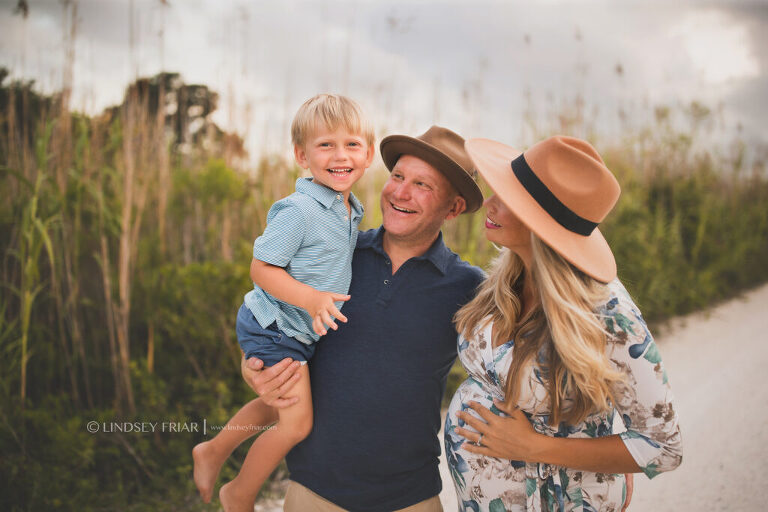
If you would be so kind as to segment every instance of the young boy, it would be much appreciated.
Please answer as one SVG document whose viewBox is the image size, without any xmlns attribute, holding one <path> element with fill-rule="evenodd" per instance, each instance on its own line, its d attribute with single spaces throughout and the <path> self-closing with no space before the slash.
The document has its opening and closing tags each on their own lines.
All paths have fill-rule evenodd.
<svg viewBox="0 0 768 512">
<path fill-rule="evenodd" d="M 288 357 L 302 362 L 299 384 L 285 398 L 298 397 L 298 401 L 288 408 L 276 410 L 257 398 L 242 407 L 214 439 L 198 444 L 193 451 L 195 483 L 204 501 L 209 503 L 221 465 L 236 447 L 258 430 L 277 422 L 254 441 L 236 478 L 222 487 L 219 494 L 224 511 L 251 511 L 260 487 L 290 449 L 310 433 L 313 420 L 309 373 L 306 364 L 314 352 L 314 344 L 328 327 L 338 328 L 334 320 L 348 321 L 338 309 L 346 299 L 351 277 L 351 261 L 364 208 L 349 190 L 371 164 L 374 153 L 374 133 L 355 101 L 342 96 L 322 94 L 310 99 L 301 106 L 294 119 L 291 130 L 296 162 L 313 176 L 297 180 L 295 193 L 275 203 L 269 211 L 265 232 L 255 241 L 250 273 L 255 287 L 246 296 L 237 316 L 236 330 L 245 358 L 258 357 L 269 367 Z"/>
</svg>

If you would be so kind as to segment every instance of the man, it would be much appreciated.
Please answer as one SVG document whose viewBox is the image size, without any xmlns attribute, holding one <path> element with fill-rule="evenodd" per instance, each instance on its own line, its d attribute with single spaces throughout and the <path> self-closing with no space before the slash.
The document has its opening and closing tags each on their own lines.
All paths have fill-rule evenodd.
<svg viewBox="0 0 768 512">
<path fill-rule="evenodd" d="M 420 137 L 390 136 L 381 141 L 381 155 L 391 174 L 381 193 L 382 227 L 359 234 L 354 256 L 350 299 L 342 309 L 349 322 L 323 337 L 310 365 L 315 427 L 307 439 L 292 449 L 287 458 L 292 481 L 286 494 L 285 511 L 293 512 L 353 510 L 369 512 L 442 510 L 438 496 L 442 486 L 438 472 L 440 409 L 446 378 L 456 356 L 456 333 L 451 319 L 458 308 L 470 299 L 483 277 L 481 270 L 464 262 L 444 245 L 440 231 L 443 222 L 479 208 L 483 197 L 472 176 L 476 174 L 459 135 L 435 125 Z M 285 408 L 294 402 L 280 398 L 296 383 L 298 363 L 286 360 L 262 372 L 260 362 L 250 359 L 242 365 L 244 378 L 267 403 Z"/>
</svg>

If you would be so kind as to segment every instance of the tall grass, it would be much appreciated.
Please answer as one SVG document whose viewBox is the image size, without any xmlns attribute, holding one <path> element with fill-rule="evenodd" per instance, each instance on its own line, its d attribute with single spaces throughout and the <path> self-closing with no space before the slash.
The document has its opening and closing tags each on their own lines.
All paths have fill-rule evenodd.
<svg viewBox="0 0 768 512">
<path fill-rule="evenodd" d="M 252 240 L 264 229 L 266 212 L 273 201 L 290 193 L 301 170 L 288 160 L 265 154 L 254 168 L 248 165 L 240 137 L 221 130 L 209 120 L 219 97 L 204 86 L 184 84 L 178 75 L 166 73 L 131 84 L 121 105 L 92 118 L 68 112 L 64 95 L 40 96 L 29 83 L 7 82 L 0 71 L 0 214 L 1 283 L 0 314 L 0 510 L 54 509 L 75 510 L 167 508 L 170 503 L 192 509 L 213 509 L 197 502 L 191 480 L 190 448 L 202 437 L 191 433 L 138 434 L 86 432 L 88 421 L 194 421 L 221 424 L 252 395 L 239 377 L 239 352 L 232 327 L 237 306 L 250 286 L 248 274 Z M 701 307 L 768 280 L 768 180 L 761 160 L 745 169 L 744 148 L 729 155 L 714 149 L 698 150 L 695 130 L 680 134 L 662 118 L 645 132 L 627 133 L 624 144 L 596 144 L 621 183 L 624 192 L 616 210 L 601 227 L 615 251 L 621 276 L 649 319 L 657 320 Z M 445 239 L 463 258 L 484 266 L 496 252 L 482 237 L 482 219 L 463 215 L 445 226 Z M 355 188 L 367 211 L 364 227 L 376 227 L 380 221 L 378 194 L 388 172 L 372 168 Z M 233 460 L 223 470 L 225 478 L 233 476 L 238 465 Z M 535 134 L 539 137 L 563 128 L 556 126 Z"/>
</svg>

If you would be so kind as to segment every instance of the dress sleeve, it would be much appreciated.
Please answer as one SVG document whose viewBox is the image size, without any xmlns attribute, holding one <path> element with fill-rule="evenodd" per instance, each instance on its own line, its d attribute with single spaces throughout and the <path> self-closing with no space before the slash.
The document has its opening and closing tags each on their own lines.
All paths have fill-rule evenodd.
<svg viewBox="0 0 768 512">
<path fill-rule="evenodd" d="M 673 405 L 673 396 L 659 351 L 638 309 L 620 283 L 603 311 L 607 331 L 611 335 L 608 340 L 608 355 L 615 369 L 624 374 L 624 381 L 614 385 L 615 405 L 622 418 L 627 431 L 619 434 L 629 452 L 650 479 L 663 472 L 675 469 L 682 462 L 682 446 L 677 414 Z"/>
<path fill-rule="evenodd" d="M 262 235 L 255 240 L 253 250 L 253 257 L 266 263 L 285 268 L 290 262 L 302 244 L 304 238 L 307 225 L 304 214 L 300 206 L 289 199 L 285 198 L 273 204 L 267 215 L 267 225 Z"/>
</svg>

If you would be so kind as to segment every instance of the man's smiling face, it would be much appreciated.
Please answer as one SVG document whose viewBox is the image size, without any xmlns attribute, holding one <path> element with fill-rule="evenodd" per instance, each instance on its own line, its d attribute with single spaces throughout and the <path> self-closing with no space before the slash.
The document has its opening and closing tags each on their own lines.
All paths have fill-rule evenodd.
<svg viewBox="0 0 768 512">
<path fill-rule="evenodd" d="M 412 155 L 404 155 L 399 158 L 382 190 L 381 197 L 381 206 L 384 228 L 389 236 L 413 243 L 421 243 L 433 240 L 439 231 L 444 221 L 458 215 L 464 209 L 455 207 L 457 200 L 463 205 L 464 203 L 447 178 L 430 164 Z"/>
</svg>

